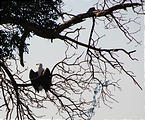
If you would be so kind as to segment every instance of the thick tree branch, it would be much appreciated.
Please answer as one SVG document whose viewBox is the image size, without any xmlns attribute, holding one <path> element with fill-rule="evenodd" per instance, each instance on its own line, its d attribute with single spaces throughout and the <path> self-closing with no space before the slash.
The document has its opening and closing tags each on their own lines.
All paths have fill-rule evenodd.
<svg viewBox="0 0 145 120">
<path fill-rule="evenodd" d="M 125 4 L 120 4 L 112 7 L 105 10 L 95 10 L 91 12 L 88 12 L 76 15 L 66 22 L 58 26 L 57 28 L 53 29 L 48 29 L 38 25 L 34 23 L 32 23 L 24 19 L 17 17 L 12 17 L 8 16 L 8 17 L 2 14 L 7 13 L 3 11 L 0 11 L 1 19 L 0 24 L 14 23 L 15 24 L 20 25 L 25 29 L 29 29 L 29 31 L 31 31 L 38 36 L 45 38 L 53 39 L 58 37 L 58 33 L 59 34 L 66 29 L 74 25 L 82 22 L 87 18 L 94 17 L 92 16 L 98 17 L 105 16 L 112 13 L 114 11 L 121 9 L 125 9 L 129 7 L 138 6 L 142 6 L 142 4 L 136 3 L 129 3 Z"/>
<path fill-rule="evenodd" d="M 94 14 L 96 14 L 96 17 L 105 16 L 112 13 L 112 12 L 117 10 L 122 9 L 127 10 L 125 9 L 129 7 L 142 6 L 142 4 L 138 3 L 125 3 L 127 4 L 122 4 L 116 5 L 110 8 L 103 11 L 97 12 L 99 11 L 93 11 Z"/>
<path fill-rule="evenodd" d="M 95 17 L 93 16 L 98 17 L 105 16 L 112 13 L 114 11 L 121 9 L 126 9 L 127 7 L 140 6 L 143 4 L 135 3 L 128 3 L 126 4 L 120 4 L 112 7 L 105 10 L 95 10 L 91 12 L 90 11 L 85 13 L 79 14 L 78 15 L 73 17 L 68 21 L 58 27 L 56 31 L 58 31 L 58 33 L 62 32 L 63 30 L 72 26 L 83 21 L 84 21 L 85 18 Z"/>
</svg>

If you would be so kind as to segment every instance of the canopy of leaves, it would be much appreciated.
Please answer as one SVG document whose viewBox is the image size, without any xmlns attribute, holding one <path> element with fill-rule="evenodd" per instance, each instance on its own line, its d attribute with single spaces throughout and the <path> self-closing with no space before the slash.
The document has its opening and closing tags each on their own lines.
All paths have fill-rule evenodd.
<svg viewBox="0 0 145 120">
<path fill-rule="evenodd" d="M 3 28 L 0 32 L 0 41 L 1 45 L 0 47 L 0 51 L 4 51 L 2 52 L 0 52 L 0 59 L 4 59 L 9 56 L 10 57 L 14 57 L 13 51 L 18 48 L 18 49 L 21 47 L 23 48 L 23 52 L 27 52 L 28 51 L 27 46 L 29 44 L 25 44 L 24 39 L 23 41 L 22 36 L 26 30 L 27 31 L 29 30 L 21 26 L 17 24 L 14 23 L 16 22 L 15 19 L 17 18 L 21 18 L 33 24 L 34 23 L 41 27 L 43 27 L 46 29 L 55 29 L 53 28 L 57 27 L 57 21 L 60 17 L 61 16 L 59 10 L 59 8 L 62 3 L 62 1 L 60 0 L 40 0 L 42 1 L 36 0 L 26 0 L 22 1 L 14 0 L 1 0 L 0 12 L 1 18 L 0 24 L 3 25 L 4 28 L 7 28 L 4 30 Z M 28 38 L 29 36 L 29 32 L 27 36 Z M 10 25 L 5 25 L 8 24 Z"/>
</svg>

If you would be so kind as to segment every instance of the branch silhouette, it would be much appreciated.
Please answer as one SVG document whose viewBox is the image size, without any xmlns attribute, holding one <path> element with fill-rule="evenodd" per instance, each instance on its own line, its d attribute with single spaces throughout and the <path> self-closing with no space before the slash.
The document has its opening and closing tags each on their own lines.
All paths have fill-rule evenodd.
<svg viewBox="0 0 145 120">
<path fill-rule="evenodd" d="M 8 5 L 20 5 L 18 6 L 13 6 L 13 9 L 9 9 L 6 4 L 0 11 L 1 19 L 0 24 L 5 31 L 0 30 L 2 39 L 4 42 L 3 46 L 0 50 L 5 52 L 0 54 L 0 86 L 4 104 L 0 105 L 1 110 L 4 106 L 8 112 L 6 114 L 6 119 L 11 120 L 13 115 L 18 120 L 42 118 L 44 116 L 38 116 L 34 114 L 33 109 L 46 108 L 44 102 L 51 102 L 57 108 L 59 116 L 62 116 L 67 113 L 68 119 L 74 120 L 75 116 L 85 120 L 89 118 L 88 109 L 93 113 L 97 101 L 101 101 L 110 108 L 112 107 L 108 104 L 113 101 L 118 102 L 112 94 L 110 87 L 120 89 L 119 83 L 120 79 L 113 78 L 115 72 L 121 73 L 122 71 L 133 80 L 133 81 L 142 91 L 142 87 L 135 78 L 134 73 L 126 69 L 124 64 L 120 59 L 120 53 L 133 62 L 138 60 L 131 55 L 137 51 L 135 50 L 129 50 L 122 48 L 108 48 L 98 47 L 99 40 L 105 36 L 101 36 L 96 32 L 97 20 L 105 22 L 107 21 L 106 29 L 112 22 L 114 27 L 120 30 L 130 42 L 135 41 L 135 43 L 140 44 L 133 36 L 133 35 L 126 26 L 126 25 L 132 21 L 135 23 L 136 19 L 128 21 L 124 20 L 122 11 L 128 12 L 128 8 L 135 13 L 140 14 L 141 8 L 143 12 L 143 2 L 134 3 L 132 0 L 128 1 L 116 2 L 117 1 L 107 3 L 106 1 L 100 4 L 96 2 L 96 7 L 92 7 L 88 10 L 86 12 L 75 15 L 68 13 L 64 13 L 59 10 L 59 2 L 62 0 L 54 0 L 49 4 L 43 4 L 44 0 L 34 4 L 26 3 L 23 4 L 9 1 Z M 66 50 L 64 52 L 64 58 L 54 65 L 51 71 L 52 77 L 52 84 L 49 90 L 43 91 L 42 89 L 41 93 L 37 93 L 33 88 L 30 80 L 25 80 L 21 75 L 25 74 L 25 70 L 20 72 L 17 64 L 18 60 L 24 68 L 24 60 L 23 55 L 27 48 L 26 39 L 31 36 L 35 35 L 40 37 L 50 39 L 53 43 L 53 40 L 58 40 L 63 41 L 66 46 Z M 89 36 L 87 42 L 80 41 L 81 31 L 87 29 L 82 26 L 77 28 L 77 25 L 86 21 L 91 18 L 91 20 Z M 14 56 L 10 56 L 8 52 L 8 56 L 4 56 L 7 51 L 11 51 L 12 55 L 15 50 L 16 52 L 15 46 L 17 47 L 19 59 L 17 60 Z M 13 65 L 9 60 L 15 60 L 16 73 L 10 69 L 9 63 Z M 80 50 L 79 46 L 83 47 L 83 52 L 78 53 L 74 50 Z M 85 96 L 94 92 L 94 97 L 90 98 Z M 20 9 L 15 9 L 20 6 L 21 4 L 23 9 Z M 62 22 L 58 24 L 58 19 L 61 18 Z M 15 43 L 8 47 L 10 42 Z M 90 110 L 91 104 L 95 105 Z M 101 7 L 101 9 L 97 9 L 97 5 Z M 140 29 L 135 31 L 139 33 Z M 28 9 L 24 10 L 27 5 Z M 138 13 L 135 9 L 138 8 Z M 121 15 L 118 18 L 117 14 Z M 67 20 L 64 22 L 66 16 Z M 46 19 L 43 17 L 46 15 Z"/>
</svg>

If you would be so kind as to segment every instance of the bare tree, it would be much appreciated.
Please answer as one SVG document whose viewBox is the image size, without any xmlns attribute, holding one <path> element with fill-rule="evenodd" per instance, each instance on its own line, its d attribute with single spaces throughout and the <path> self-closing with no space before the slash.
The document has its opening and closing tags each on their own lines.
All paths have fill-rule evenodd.
<svg viewBox="0 0 145 120">
<path fill-rule="evenodd" d="M 31 0 L 27 1 L 23 1 L 19 2 L 15 1 L 1 1 L 0 13 L 1 17 L 0 26 L 1 24 L 1 34 L 0 39 L 2 44 L 0 48 L 1 53 L 0 54 L 0 85 L 2 98 L 0 100 L 3 102 L 0 106 L 1 109 L 6 108 L 6 119 L 11 119 L 13 116 L 17 119 L 35 119 L 41 117 L 34 114 L 33 111 L 34 108 L 45 108 L 43 101 L 51 101 L 57 108 L 59 114 L 63 117 L 62 111 L 65 111 L 69 117 L 64 119 L 75 119 L 75 117 L 79 117 L 83 119 L 91 119 L 90 112 L 93 113 L 95 107 L 98 101 L 103 101 L 103 103 L 109 107 L 108 103 L 111 100 L 118 102 L 112 96 L 111 88 L 116 88 L 120 89 L 119 82 L 120 79 L 115 80 L 112 76 L 116 76 L 111 71 L 121 72 L 122 71 L 133 80 L 133 81 L 142 91 L 142 88 L 135 79 L 133 72 L 127 70 L 119 58 L 119 52 L 123 53 L 125 57 L 129 57 L 132 60 L 138 60 L 131 55 L 135 52 L 135 50 L 129 51 L 122 48 L 113 48 L 109 49 L 96 47 L 102 38 L 95 30 L 97 26 L 96 21 L 99 22 L 103 21 L 106 29 L 118 28 L 130 42 L 136 42 L 136 44 L 141 44 L 141 41 L 139 41 L 134 37 L 135 33 L 140 32 L 140 29 L 136 30 L 133 34 L 129 31 L 128 23 L 132 23 L 136 24 L 136 19 L 129 19 L 125 18 L 124 11 L 129 10 L 127 13 L 132 12 L 138 16 L 144 14 L 143 0 L 104 0 L 97 1 L 94 7 L 92 7 L 84 13 L 82 13 L 75 15 L 63 11 L 63 1 L 59 0 L 44 0 L 40 1 Z M 42 95 L 35 92 L 30 81 L 22 79 L 21 76 L 27 69 L 21 72 L 18 68 L 18 60 L 22 66 L 24 66 L 23 53 L 28 51 L 26 39 L 32 37 L 34 35 L 51 40 L 52 42 L 56 39 L 62 40 L 66 46 L 65 58 L 56 64 L 51 71 L 52 75 L 52 85 L 49 91 Z M 78 28 L 74 26 L 79 23 L 84 23 L 88 18 L 92 18 L 91 24 L 92 24 L 90 33 L 88 33 L 89 37 L 87 44 L 79 40 L 81 32 L 85 29 L 82 27 Z M 17 72 L 15 73 L 10 69 L 11 63 L 9 60 L 15 60 L 14 64 Z M 80 55 L 76 54 L 75 50 L 79 50 L 78 46 L 82 46 L 84 50 Z M 87 98 L 85 94 L 91 94 L 95 98 Z M 74 54 L 70 54 L 69 50 L 71 50 L 74 49 Z M 17 59 L 17 54 L 16 50 L 18 50 L 19 59 Z M 93 103 L 93 108 L 88 107 Z M 61 19 L 61 23 L 58 23 L 59 19 Z M 65 21 L 66 17 L 70 20 Z"/>
</svg>

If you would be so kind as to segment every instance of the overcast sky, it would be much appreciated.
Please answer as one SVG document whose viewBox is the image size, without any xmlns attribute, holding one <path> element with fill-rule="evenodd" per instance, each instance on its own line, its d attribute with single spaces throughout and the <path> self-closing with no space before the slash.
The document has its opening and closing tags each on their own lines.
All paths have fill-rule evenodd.
<svg viewBox="0 0 145 120">
<path fill-rule="evenodd" d="M 122 89 L 121 91 L 118 90 L 114 92 L 115 98 L 120 102 L 111 104 L 112 108 L 112 109 L 109 108 L 102 104 L 100 108 L 96 108 L 95 112 L 95 116 L 91 119 L 94 120 L 120 120 L 124 119 L 137 120 L 145 119 L 145 90 L 141 91 L 134 83 L 130 78 L 125 75 L 123 75 L 120 82 L 120 85 Z M 144 66 L 143 61 L 144 63 L 143 57 L 144 55 L 143 50 L 144 52 L 143 46 L 137 46 L 136 48 L 136 44 L 132 43 L 128 45 L 127 40 L 120 31 L 116 29 L 114 30 L 107 30 L 103 31 L 105 27 L 98 23 L 98 27 L 94 29 L 99 32 L 102 36 L 104 34 L 106 35 L 103 39 L 104 42 L 100 43 L 100 46 L 108 48 L 118 48 L 122 47 L 127 49 L 128 50 L 132 50 L 136 49 L 137 51 L 133 56 L 138 58 L 138 62 L 129 61 L 131 60 L 125 58 L 128 57 L 124 55 L 124 60 L 126 64 L 128 69 L 133 71 L 136 75 L 136 79 L 144 89 L 144 83 L 143 85 L 144 77 Z M 31 43 L 30 50 L 30 54 L 26 56 L 26 60 L 28 65 L 36 69 L 36 67 L 34 63 L 37 63 L 41 61 L 44 65 L 45 67 L 49 67 L 49 68 L 53 67 L 56 63 L 62 59 L 64 54 L 65 46 L 62 41 L 56 40 L 52 43 L 49 41 L 45 39 L 45 40 L 38 37 L 34 37 L 34 38 L 28 41 Z M 91 7 L 92 7 L 94 3 L 92 2 L 93 1 L 89 2 L 91 0 L 65 0 L 65 10 L 71 11 L 72 13 L 76 14 L 80 13 L 85 12 Z M 136 36 L 136 38 L 143 41 L 144 40 L 143 33 L 144 32 L 142 32 Z M 80 39 L 80 41 L 87 40 L 88 37 L 87 30 L 85 35 L 85 32 L 84 34 Z M 90 27 L 90 23 L 91 23 L 88 19 L 88 21 L 84 23 L 85 27 L 89 29 Z M 139 20 L 142 25 L 143 23 L 143 19 Z M 144 30 L 144 26 L 143 24 L 142 27 L 142 31 Z M 47 51 L 47 56 L 46 54 L 44 51 Z M 132 15 L 131 15 L 129 16 L 136 17 Z M 135 28 L 137 26 L 133 26 L 132 29 L 133 27 Z"/>
<path fill-rule="evenodd" d="M 140 90 L 134 83 L 131 79 L 124 74 L 121 77 L 122 80 L 119 82 L 121 87 L 121 91 L 117 89 L 114 93 L 114 97 L 118 100 L 119 103 L 115 103 L 110 104 L 112 108 L 113 109 L 111 109 L 101 103 L 100 108 L 96 108 L 95 110 L 95 114 L 92 120 L 126 120 L 124 119 L 131 120 L 141 120 L 145 119 L 145 102 L 144 71 L 144 50 L 143 45 L 139 46 L 136 46 L 136 44 L 132 43 L 128 45 L 127 42 L 128 42 L 121 32 L 118 30 L 105 30 L 104 32 L 104 26 L 101 25 L 98 20 L 98 27 L 94 29 L 99 32 L 101 35 L 105 34 L 105 37 L 103 39 L 104 42 L 100 43 L 100 47 L 101 46 L 105 48 L 120 48 L 122 47 L 127 49 L 128 50 L 132 50 L 136 49 L 138 51 L 132 56 L 136 57 L 139 61 L 135 62 L 136 61 L 131 61 L 125 57 L 127 57 L 125 54 L 122 60 L 126 63 L 128 70 L 130 70 L 134 72 L 136 76 L 136 79 L 142 87 L 143 91 Z M 29 40 L 26 41 L 30 43 L 30 50 L 28 55 L 25 55 L 26 67 L 30 68 L 29 69 L 33 68 L 35 70 L 37 69 L 35 64 L 38 63 L 43 63 L 44 67 L 47 67 L 51 69 L 58 61 L 62 60 L 64 56 L 65 46 L 63 42 L 59 40 L 54 40 L 53 44 L 49 40 L 40 38 L 40 37 L 35 36 Z M 65 2 L 65 8 L 63 9 L 70 11 L 75 14 L 86 12 L 89 8 L 93 6 L 93 0 L 64 0 Z M 80 41 L 87 41 L 88 35 L 87 29 L 83 35 L 80 39 Z M 140 32 L 136 37 L 140 40 L 144 41 L 143 32 Z M 84 24 L 86 28 L 90 28 L 90 20 L 87 20 Z M 142 25 L 142 31 L 144 31 L 143 19 L 139 20 Z M 49 111 L 50 117 L 50 118 L 54 115 L 53 111 Z M 50 103 L 51 109 L 52 110 L 56 111 L 55 110 L 51 104 Z M 26 79 L 28 79 L 28 75 L 25 75 Z M 130 16 L 134 17 L 134 16 L 130 14 Z M 136 25 L 132 27 L 136 28 Z M 38 113 L 40 112 L 39 110 Z"/>
</svg>

